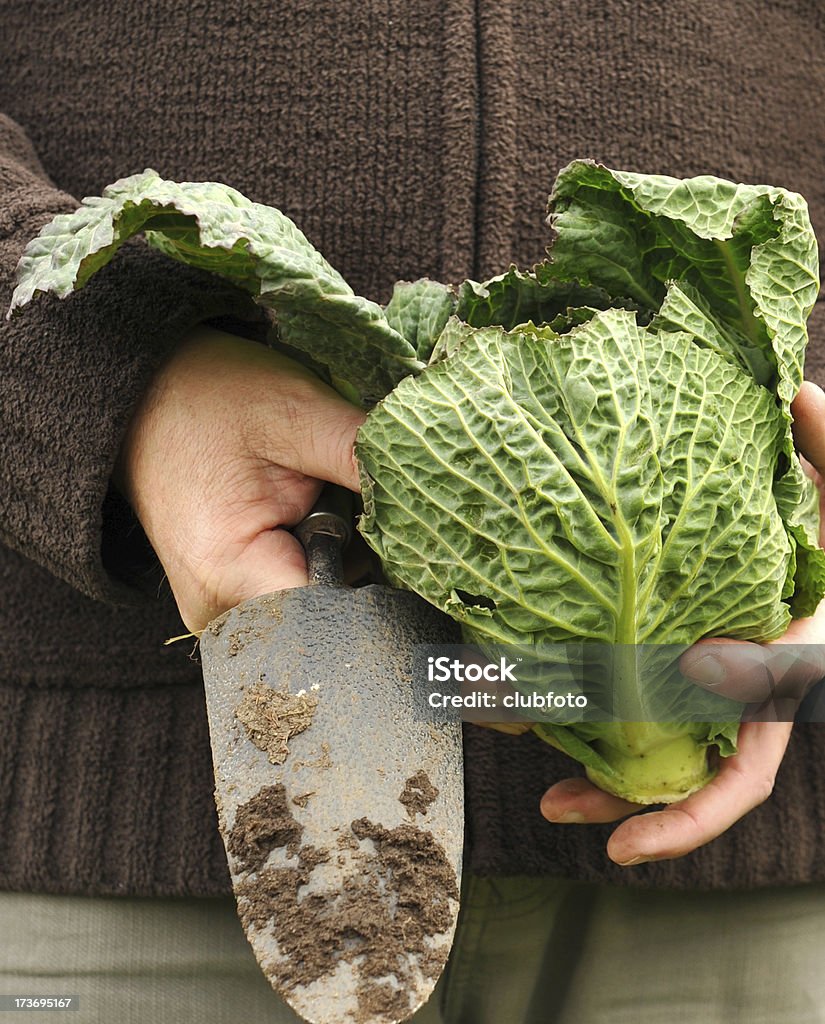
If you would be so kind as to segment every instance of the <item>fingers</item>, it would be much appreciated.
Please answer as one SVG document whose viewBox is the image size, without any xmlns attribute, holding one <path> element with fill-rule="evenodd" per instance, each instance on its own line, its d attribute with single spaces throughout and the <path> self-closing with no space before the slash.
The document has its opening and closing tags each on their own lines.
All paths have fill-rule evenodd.
<svg viewBox="0 0 825 1024">
<path fill-rule="evenodd" d="M 555 823 L 595 824 L 608 822 L 633 815 L 613 832 L 607 846 L 608 857 L 621 866 L 629 866 L 650 861 L 680 857 L 713 840 L 769 796 L 790 735 L 791 723 L 759 722 L 742 725 L 739 736 L 739 752 L 734 756 L 723 760 L 717 776 L 699 792 L 662 810 L 639 814 L 641 807 L 603 792 L 584 779 L 567 779 L 548 789 L 541 802 L 541 811 L 544 817 Z"/>
<path fill-rule="evenodd" d="M 607 845 L 608 856 L 623 867 L 650 861 L 680 857 L 713 840 L 769 796 L 790 735 L 791 723 L 755 722 L 742 725 L 739 736 L 739 753 L 723 760 L 717 776 L 699 792 L 660 811 L 639 815 L 625 822 L 614 831 Z"/>
<path fill-rule="evenodd" d="M 556 823 L 602 823 L 614 821 L 640 811 L 640 806 L 605 792 L 583 778 L 570 778 L 557 783 L 546 792 L 540 803 L 541 813 L 547 820 Z"/>
<path fill-rule="evenodd" d="M 825 475 L 825 393 L 816 385 L 809 381 L 805 381 L 790 408 L 794 419 L 793 430 L 795 443 L 805 457 L 820 474 Z"/>
<path fill-rule="evenodd" d="M 685 677 L 703 688 L 740 702 L 762 704 L 769 701 L 775 704 L 775 711 L 780 712 L 779 701 L 800 702 L 814 684 L 825 677 L 825 645 L 821 642 L 825 632 L 825 604 L 810 618 L 794 620 L 782 638 L 763 644 L 730 640 L 725 638 L 700 641 L 683 654 L 680 660 L 680 668 Z"/>
</svg>

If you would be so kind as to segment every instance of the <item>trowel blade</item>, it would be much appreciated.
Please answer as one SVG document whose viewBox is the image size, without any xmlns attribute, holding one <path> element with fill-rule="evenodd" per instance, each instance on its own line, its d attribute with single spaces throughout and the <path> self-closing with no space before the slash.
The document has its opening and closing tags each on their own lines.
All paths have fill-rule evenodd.
<svg viewBox="0 0 825 1024">
<path fill-rule="evenodd" d="M 436 719 L 412 671 L 415 644 L 457 642 L 455 624 L 414 595 L 382 587 L 314 586 L 275 593 L 248 601 L 210 623 L 200 642 L 213 755 L 219 819 L 242 924 L 264 973 L 293 1009 L 311 1024 L 383 1024 L 406 1020 L 429 997 L 449 953 L 456 922 L 463 844 L 463 785 L 460 723 Z"/>
</svg>

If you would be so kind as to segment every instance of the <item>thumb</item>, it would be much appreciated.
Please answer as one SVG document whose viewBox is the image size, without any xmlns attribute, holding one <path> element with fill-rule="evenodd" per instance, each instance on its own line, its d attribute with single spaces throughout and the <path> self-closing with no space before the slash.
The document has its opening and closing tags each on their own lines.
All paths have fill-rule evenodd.
<svg viewBox="0 0 825 1024">
<path fill-rule="evenodd" d="M 272 462 L 316 479 L 338 484 L 356 492 L 360 490 L 358 469 L 354 452 L 357 431 L 366 418 L 365 412 L 347 401 L 316 378 L 294 381 L 289 392 L 273 395 L 267 417 L 263 454 Z"/>
<path fill-rule="evenodd" d="M 768 701 L 776 702 L 790 698 L 796 701 L 802 700 L 810 688 L 825 676 L 825 649 L 810 626 L 815 618 L 796 620 L 783 638 L 763 644 L 722 638 L 700 641 L 681 656 L 680 667 L 683 675 L 699 686 L 740 702 L 761 704 Z M 825 611 L 824 604 L 817 617 L 823 618 Z"/>
<path fill-rule="evenodd" d="M 308 467 L 303 471 L 318 479 L 341 485 L 355 492 L 360 492 L 360 476 L 355 454 L 356 433 L 366 418 L 364 412 L 339 399 L 336 409 L 332 410 L 329 419 L 323 419 L 317 426 L 311 443 L 304 454 Z"/>
<path fill-rule="evenodd" d="M 247 600 L 282 589 L 305 586 L 308 581 L 304 551 L 299 541 L 284 528 L 275 528 L 262 531 L 223 569 L 214 588 L 198 589 L 186 586 L 176 587 L 174 579 L 168 577 L 182 618 L 189 631 L 196 633 L 205 628 L 210 621 L 229 609 Z"/>
<path fill-rule="evenodd" d="M 825 432 L 822 427 L 825 422 L 825 395 L 821 389 L 811 381 L 804 381 L 791 407 L 794 419 L 793 431 L 796 444 L 806 458 L 820 474 L 825 475 Z"/>
</svg>

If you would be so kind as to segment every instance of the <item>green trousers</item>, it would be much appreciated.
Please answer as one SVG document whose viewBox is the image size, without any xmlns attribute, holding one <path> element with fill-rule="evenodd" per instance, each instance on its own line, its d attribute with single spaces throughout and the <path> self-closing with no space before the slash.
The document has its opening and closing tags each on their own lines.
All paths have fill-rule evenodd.
<svg viewBox="0 0 825 1024">
<path fill-rule="evenodd" d="M 642 892 L 540 879 L 514 878 L 491 880 L 471 878 L 466 882 L 460 925 L 451 961 L 430 1002 L 414 1017 L 414 1024 L 815 1024 L 825 1024 L 825 886 L 723 894 Z M 0 995 L 73 995 L 79 997 L 78 1011 L 0 1011 L 0 1021 L 62 1024 L 297 1024 L 298 1019 L 270 988 L 254 961 L 229 899 L 148 900 L 84 898 L 0 893 Z"/>
</svg>

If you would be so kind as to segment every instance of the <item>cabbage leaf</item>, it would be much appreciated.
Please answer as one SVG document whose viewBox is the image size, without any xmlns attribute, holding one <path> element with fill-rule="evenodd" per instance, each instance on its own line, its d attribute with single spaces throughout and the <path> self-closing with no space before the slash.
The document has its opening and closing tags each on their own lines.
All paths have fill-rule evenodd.
<svg viewBox="0 0 825 1024">
<path fill-rule="evenodd" d="M 10 315 L 40 291 L 64 297 L 84 285 L 127 239 L 142 231 L 149 243 L 173 258 L 217 274 L 251 293 L 261 305 L 274 313 L 279 340 L 309 355 L 367 404 L 383 396 L 401 377 L 424 368 L 412 345 L 389 324 L 380 305 L 358 296 L 313 246 L 291 220 L 275 208 L 252 202 L 232 187 L 216 182 L 176 182 L 164 180 L 152 169 L 108 185 L 101 197 L 88 197 L 75 213 L 56 216 L 27 247 L 18 267 L 18 283 L 12 298 Z"/>
</svg>

